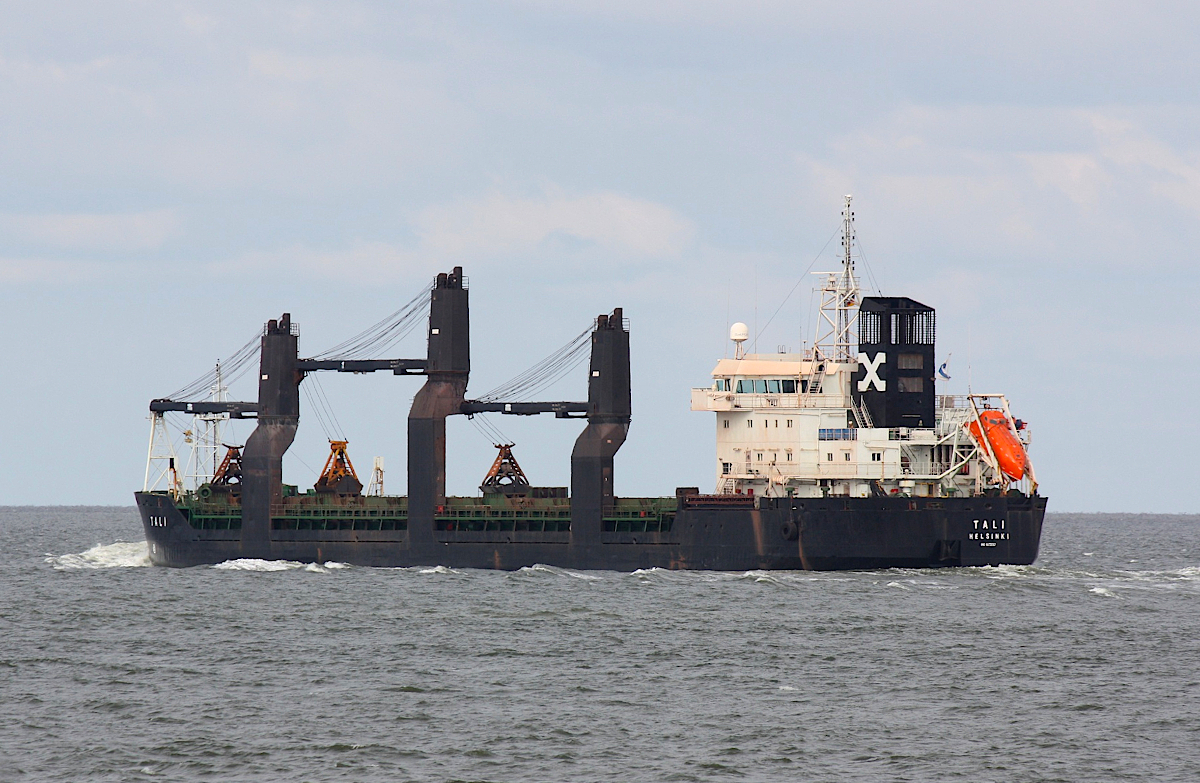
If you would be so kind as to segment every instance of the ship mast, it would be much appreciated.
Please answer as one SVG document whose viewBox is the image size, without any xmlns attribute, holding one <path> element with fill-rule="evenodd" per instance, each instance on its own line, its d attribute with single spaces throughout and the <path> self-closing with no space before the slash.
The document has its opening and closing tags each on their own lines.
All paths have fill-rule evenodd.
<svg viewBox="0 0 1200 783">
<path fill-rule="evenodd" d="M 856 329 L 860 289 L 854 271 L 853 247 L 855 239 L 854 214 L 851 208 L 852 196 L 846 194 L 842 216 L 842 245 L 843 249 L 842 268 L 839 273 L 824 273 L 826 278 L 820 290 L 822 297 L 820 309 L 819 337 L 814 345 L 819 358 L 830 358 L 836 361 L 850 361 L 855 358 L 857 347 Z"/>
<path fill-rule="evenodd" d="M 192 489 L 196 489 L 216 476 L 221 459 L 221 422 L 229 421 L 229 413 L 194 414 L 192 428 L 187 435 L 192 447 L 187 474 Z M 228 398 L 228 387 L 224 385 L 221 363 L 217 362 L 215 370 L 215 381 L 209 390 L 209 402 L 225 402 Z"/>
</svg>

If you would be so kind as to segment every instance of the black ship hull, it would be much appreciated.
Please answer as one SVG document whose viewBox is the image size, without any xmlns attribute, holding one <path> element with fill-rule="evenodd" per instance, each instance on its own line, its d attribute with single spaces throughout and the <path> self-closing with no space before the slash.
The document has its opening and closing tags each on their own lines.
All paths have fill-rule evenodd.
<svg viewBox="0 0 1200 783">
<path fill-rule="evenodd" d="M 466 529 L 439 522 L 409 530 L 406 519 L 388 529 L 352 516 L 325 516 L 320 529 L 294 529 L 276 519 L 268 535 L 244 535 L 239 519 L 232 515 L 225 529 L 202 527 L 166 493 L 135 493 L 153 564 L 184 568 L 244 558 L 309 562 L 337 562 L 376 567 L 438 566 L 511 570 L 541 564 L 581 570 L 692 569 L 732 571 L 762 570 L 842 570 L 1032 564 L 1037 556 L 1047 499 L 1015 493 L 965 498 L 760 498 L 757 507 L 729 507 L 716 500 L 707 508 L 702 497 L 679 501 L 679 509 L 658 530 L 638 530 L 636 524 L 606 524 L 602 530 L 576 530 L 566 521 L 557 529 L 529 530 L 510 524 L 508 529 Z"/>
</svg>

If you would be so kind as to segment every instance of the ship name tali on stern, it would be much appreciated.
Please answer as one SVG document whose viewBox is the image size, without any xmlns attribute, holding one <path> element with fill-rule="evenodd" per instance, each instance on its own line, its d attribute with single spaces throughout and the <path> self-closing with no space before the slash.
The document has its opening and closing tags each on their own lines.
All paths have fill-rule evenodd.
<svg viewBox="0 0 1200 783">
<path fill-rule="evenodd" d="M 718 361 L 711 386 L 691 390 L 692 410 L 713 412 L 716 422 L 715 487 L 711 495 L 683 486 L 671 497 L 619 497 L 613 461 L 631 425 L 629 330 L 620 308 L 597 318 L 592 329 L 538 367 L 567 366 L 570 351 L 590 350 L 587 402 L 518 400 L 523 381 L 478 399 L 466 399 L 470 348 L 467 285 L 460 268 L 439 276 L 430 294 L 426 359 L 361 359 L 371 342 L 351 341 L 315 359 L 299 359 L 298 330 L 287 315 L 268 324 L 261 337 L 258 402 L 227 402 L 219 373 L 210 400 L 158 399 L 151 402 L 152 434 L 146 488 L 136 494 L 154 564 L 186 566 L 246 557 L 388 566 L 428 565 L 510 569 L 539 564 L 585 569 L 687 568 L 720 570 L 933 567 L 1032 563 L 1037 555 L 1046 506 L 1028 456 L 1030 429 L 1012 415 L 1004 394 L 937 395 L 935 309 L 905 297 L 861 297 L 855 270 L 853 213 L 847 196 L 843 216 L 841 270 L 823 278 L 817 340 L 800 353 L 746 354 L 749 330 L 740 322 L 731 328 L 734 356 Z M 282 459 L 299 425 L 301 383 L 314 371 L 385 372 L 426 377 L 414 400 L 408 426 L 408 497 L 383 496 L 381 462 L 366 496 L 350 462 L 345 440 L 331 441 L 332 453 L 320 480 L 304 493 L 282 481 Z M 475 498 L 445 495 L 446 416 L 489 413 L 587 419 L 571 456 L 571 487 L 531 487 L 506 443 Z M 184 488 L 166 439 L 164 413 L 181 412 L 196 417 L 193 433 L 227 418 L 257 418 L 257 427 L 243 447 L 230 447 L 218 467 L 215 433 L 205 459 L 193 458 L 194 487 Z M 399 330 L 400 321 L 382 327 L 381 335 Z M 419 315 L 411 302 L 401 320 Z M 211 474 L 197 467 L 211 458 Z"/>
</svg>

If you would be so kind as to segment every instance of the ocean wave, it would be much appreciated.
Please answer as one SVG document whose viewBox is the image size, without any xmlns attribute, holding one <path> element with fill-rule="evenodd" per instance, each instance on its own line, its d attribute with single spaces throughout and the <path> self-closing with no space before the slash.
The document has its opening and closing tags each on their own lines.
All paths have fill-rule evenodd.
<svg viewBox="0 0 1200 783">
<path fill-rule="evenodd" d="M 733 577 L 737 575 L 693 570 L 676 570 L 658 567 L 636 569 L 627 575 L 645 584 L 654 583 L 671 583 L 689 580 L 704 582 L 719 581 L 723 578 Z"/>
<path fill-rule="evenodd" d="M 995 581 L 1020 581 L 1029 583 L 1042 582 L 1049 580 L 1093 579 L 1104 578 L 1108 575 L 1093 565 L 1089 568 L 1048 567 L 1036 565 L 1017 565 L 1005 564 L 993 566 L 978 566 L 961 568 L 962 572 Z"/>
<path fill-rule="evenodd" d="M 433 567 L 418 568 L 416 573 L 423 574 L 460 574 L 460 571 L 442 565 L 438 565 Z"/>
<path fill-rule="evenodd" d="M 1116 593 L 1104 587 L 1097 586 L 1090 588 L 1089 592 L 1106 597 L 1118 597 Z"/>
<path fill-rule="evenodd" d="M 98 544 L 81 553 L 67 554 L 57 556 L 49 555 L 44 559 L 57 570 L 96 569 L 111 568 L 146 567 L 151 565 L 147 543 L 143 542 L 117 542 L 110 544 Z"/>
<path fill-rule="evenodd" d="M 1191 582 L 1200 581 L 1200 567 L 1192 566 L 1187 566 L 1176 569 L 1136 571 L 1124 570 L 1118 572 L 1119 577 L 1135 581 L 1164 582 Z"/>
<path fill-rule="evenodd" d="M 336 570 L 350 568 L 349 564 L 332 561 L 323 563 L 310 563 L 306 565 L 304 570 L 308 572 L 328 574 Z"/>
<path fill-rule="evenodd" d="M 1045 575 L 1045 570 L 1026 565 L 1019 565 L 1004 564 L 993 566 L 979 566 L 969 567 L 970 571 L 991 579 L 1009 579 Z"/>
<path fill-rule="evenodd" d="M 717 571 L 682 569 L 670 569 L 656 567 L 645 569 L 637 569 L 627 574 L 644 582 L 659 581 L 667 582 L 734 583 L 748 583 L 794 586 L 816 581 L 827 582 L 836 581 L 841 582 L 854 581 L 855 577 L 836 575 L 832 572 L 766 570 L 758 569 L 743 572 L 731 571 Z"/>
<path fill-rule="evenodd" d="M 781 584 L 781 579 L 778 573 L 762 570 L 751 570 L 741 574 L 738 578 L 752 581 L 756 583 Z"/>
<path fill-rule="evenodd" d="M 672 569 L 657 567 L 643 569 L 637 569 L 627 574 L 644 583 L 675 583 L 700 582 L 704 583 L 713 582 L 722 582 L 746 579 L 746 575 L 742 573 L 694 570 L 686 569 Z"/>
<path fill-rule="evenodd" d="M 587 581 L 599 581 L 604 578 L 598 575 L 587 573 L 582 573 L 563 568 L 556 567 L 542 564 L 519 568 L 517 573 L 523 573 L 527 574 L 538 573 L 546 573 L 561 576 L 565 576 Z"/>
</svg>

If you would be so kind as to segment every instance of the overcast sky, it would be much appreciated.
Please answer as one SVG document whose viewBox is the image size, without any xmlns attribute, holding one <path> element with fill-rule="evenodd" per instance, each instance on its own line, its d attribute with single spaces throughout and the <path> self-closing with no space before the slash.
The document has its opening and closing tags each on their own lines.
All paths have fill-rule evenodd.
<svg viewBox="0 0 1200 783">
<path fill-rule="evenodd" d="M 842 195 L 853 193 L 868 280 L 886 295 L 913 297 L 939 309 L 939 356 L 953 375 L 940 392 L 1003 391 L 1034 430 L 1033 462 L 1052 510 L 1199 512 L 1196 413 L 1200 222 L 1200 11 L 1190 3 L 734 2 L 683 1 L 399 3 L 0 2 L 0 320 L 9 348 L 4 372 L 0 504 L 130 504 L 145 471 L 147 401 L 188 383 L 286 309 L 301 326 L 301 353 L 317 353 L 403 305 L 439 272 L 461 264 L 471 280 L 474 392 L 495 387 L 582 331 L 595 315 L 621 305 L 632 323 L 634 424 L 617 461 L 617 494 L 656 495 L 715 483 L 714 415 L 689 411 L 689 387 L 708 384 L 732 319 L 751 323 L 765 352 L 810 339 L 814 321 L 808 268 L 833 269 Z M 361 475 L 384 455 L 389 492 L 404 492 L 405 417 L 420 380 L 379 375 L 320 378 Z M 579 421 L 494 418 L 534 483 L 565 486 Z M 449 490 L 472 495 L 496 451 L 466 420 L 451 422 Z M 328 452 L 325 430 L 307 408 L 284 480 L 310 487 Z M 547 395 L 571 400 L 586 394 L 582 371 Z M 396 355 L 422 357 L 424 339 L 409 339 Z M 232 394 L 253 399 L 251 375 Z M 227 437 L 243 443 L 249 425 Z"/>
</svg>

